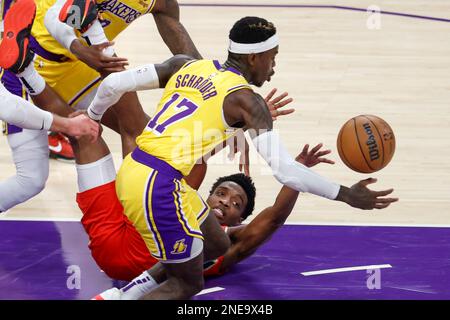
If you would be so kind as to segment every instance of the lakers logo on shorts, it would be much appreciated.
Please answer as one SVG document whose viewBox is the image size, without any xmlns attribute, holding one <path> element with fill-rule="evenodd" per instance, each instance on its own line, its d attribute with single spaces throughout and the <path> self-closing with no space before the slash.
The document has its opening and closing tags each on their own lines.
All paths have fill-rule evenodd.
<svg viewBox="0 0 450 320">
<path fill-rule="evenodd" d="M 172 250 L 171 254 L 181 254 L 185 252 L 187 248 L 187 245 L 185 243 L 185 239 L 177 240 L 173 247 L 173 252 Z"/>
</svg>

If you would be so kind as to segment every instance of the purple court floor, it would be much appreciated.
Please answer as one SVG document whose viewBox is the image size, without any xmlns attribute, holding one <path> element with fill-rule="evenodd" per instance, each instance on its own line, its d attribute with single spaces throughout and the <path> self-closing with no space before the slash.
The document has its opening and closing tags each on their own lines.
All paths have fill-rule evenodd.
<svg viewBox="0 0 450 320">
<path fill-rule="evenodd" d="M 386 227 L 312 226 L 290 225 L 284 227 L 252 257 L 238 265 L 227 275 L 207 280 L 205 289 L 220 290 L 198 296 L 193 299 L 215 299 L 226 300 L 255 299 L 292 300 L 315 299 L 450 299 L 450 228 Z M 100 271 L 91 257 L 87 246 L 88 240 L 79 222 L 0 221 L 0 299 L 88 299 L 111 286 L 120 284 L 113 281 Z M 384 267 L 370 271 L 361 270 L 310 275 L 301 275 L 306 272 L 375 265 Z"/>
</svg>

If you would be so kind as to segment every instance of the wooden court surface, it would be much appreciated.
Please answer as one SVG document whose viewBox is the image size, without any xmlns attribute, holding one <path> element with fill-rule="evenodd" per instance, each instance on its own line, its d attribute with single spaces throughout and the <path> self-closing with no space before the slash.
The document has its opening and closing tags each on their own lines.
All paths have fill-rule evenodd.
<svg viewBox="0 0 450 320">
<path fill-rule="evenodd" d="M 319 165 L 314 170 L 341 184 L 350 185 L 369 176 L 377 177 L 380 181 L 371 187 L 375 189 L 395 188 L 394 195 L 401 199 L 386 210 L 360 211 L 338 202 L 330 201 L 311 195 L 301 195 L 297 205 L 288 221 L 298 223 L 397 225 L 449 225 L 450 197 L 450 139 L 450 115 L 448 111 L 450 98 L 450 22 L 380 13 L 380 28 L 370 29 L 367 24 L 374 21 L 373 14 L 344 7 L 366 9 L 372 4 L 385 11 L 446 19 L 450 19 L 450 4 L 445 0 L 425 1 L 281 1 L 245 0 L 246 4 L 330 5 L 327 7 L 227 7 L 209 6 L 193 7 L 186 4 L 239 4 L 243 1 L 195 1 L 181 1 L 181 19 L 203 56 L 225 61 L 228 31 L 236 20 L 247 15 L 258 15 L 275 23 L 281 40 L 275 75 L 271 82 L 255 90 L 265 96 L 274 86 L 281 91 L 288 91 L 295 100 L 296 113 L 279 120 L 274 124 L 292 155 L 300 151 L 304 143 L 315 144 L 321 142 L 333 151 L 331 158 L 336 161 L 336 165 Z M 359 174 L 345 167 L 338 157 L 336 146 L 336 137 L 341 125 L 348 119 L 359 114 L 373 114 L 384 118 L 391 126 L 396 134 L 397 150 L 391 163 L 384 169 L 372 175 Z M 79 219 L 81 215 L 75 203 L 76 174 L 74 165 L 51 160 L 50 175 L 46 189 L 35 198 L 9 211 L 4 218 L 59 219 Z M 131 66 L 162 61 L 171 55 L 159 36 L 151 16 L 144 16 L 135 21 L 116 41 L 116 53 L 129 59 Z M 253 152 L 251 172 L 257 187 L 256 213 L 273 203 L 280 186 Z M 221 157 L 212 161 L 201 192 L 205 197 L 216 177 L 237 172 L 237 164 L 224 164 Z M 0 179 L 6 178 L 15 171 L 5 137 L 0 139 Z M 117 170 L 121 161 L 120 139 L 117 134 L 105 129 L 104 135 L 113 153 Z M 162 90 L 138 93 L 147 113 L 152 114 Z"/>
</svg>

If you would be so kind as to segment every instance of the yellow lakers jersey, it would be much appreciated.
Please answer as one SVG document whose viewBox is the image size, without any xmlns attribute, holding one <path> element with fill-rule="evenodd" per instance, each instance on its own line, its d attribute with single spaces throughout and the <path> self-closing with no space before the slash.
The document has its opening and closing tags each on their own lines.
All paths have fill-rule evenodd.
<svg viewBox="0 0 450 320">
<path fill-rule="evenodd" d="M 131 23 L 140 16 L 151 12 L 157 0 L 96 0 L 100 15 L 99 19 L 104 29 L 107 38 L 111 41 Z M 55 4 L 56 0 L 36 0 L 37 9 L 36 16 L 32 29 L 32 34 L 43 48 L 48 51 L 55 54 L 63 55 L 72 59 L 76 58 L 52 37 L 47 30 L 44 23 L 45 15 L 48 9 Z"/>
<path fill-rule="evenodd" d="M 189 62 L 170 78 L 159 103 L 156 112 L 141 135 L 137 137 L 136 143 L 140 149 L 166 162 L 179 171 L 185 176 L 189 174 L 197 159 L 208 153 L 217 145 L 232 135 L 234 131 L 225 121 L 223 111 L 223 103 L 226 96 L 234 91 L 242 89 L 252 89 L 246 80 L 236 69 L 223 69 L 217 61 L 203 60 Z"/>
</svg>

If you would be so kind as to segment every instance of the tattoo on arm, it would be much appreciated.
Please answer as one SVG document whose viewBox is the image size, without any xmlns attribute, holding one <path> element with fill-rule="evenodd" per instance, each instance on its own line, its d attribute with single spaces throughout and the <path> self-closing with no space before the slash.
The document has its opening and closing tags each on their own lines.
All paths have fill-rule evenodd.
<svg viewBox="0 0 450 320">
<path fill-rule="evenodd" d="M 272 130 L 273 126 L 273 121 L 270 113 L 263 98 L 258 94 L 254 93 L 248 96 L 244 99 L 243 108 L 243 116 L 245 123 L 245 128 L 249 130 L 250 135 L 252 138 L 268 130 Z"/>
<path fill-rule="evenodd" d="M 163 40 L 174 55 L 179 54 L 187 54 L 197 59 L 201 59 L 201 56 L 185 28 L 181 23 L 179 17 L 179 6 L 176 0 L 166 0 L 166 5 L 164 11 L 156 12 L 153 15 L 160 34 Z"/>
</svg>

